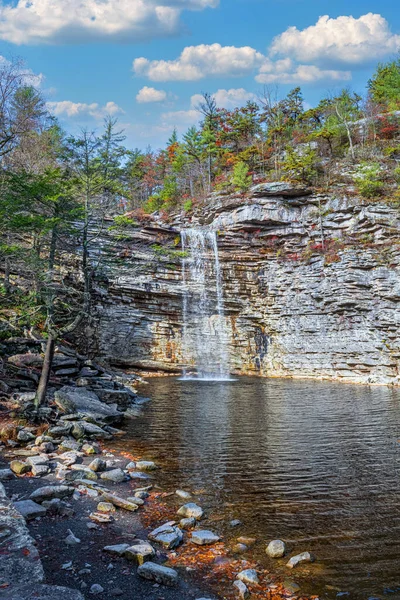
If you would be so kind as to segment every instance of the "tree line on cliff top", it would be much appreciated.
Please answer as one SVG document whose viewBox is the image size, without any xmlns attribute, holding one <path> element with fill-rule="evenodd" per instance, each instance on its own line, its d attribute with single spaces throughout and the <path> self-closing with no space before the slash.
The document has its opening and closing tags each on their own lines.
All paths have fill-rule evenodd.
<svg viewBox="0 0 400 600">
<path fill-rule="evenodd" d="M 191 127 L 181 138 L 173 132 L 165 148 L 155 151 L 128 150 L 125 146 L 125 137 L 114 118 L 106 117 L 102 132 L 83 131 L 77 136 L 69 136 L 50 113 L 40 92 L 32 83 L 32 78 L 19 61 L 3 62 L 0 68 L 0 338 L 7 338 L 27 327 L 48 338 L 45 364 L 37 394 L 38 406 L 44 401 L 56 341 L 76 329 L 89 316 L 91 291 L 96 266 L 90 247 L 101 233 L 107 216 L 112 215 L 119 227 L 146 219 L 154 211 L 167 222 L 171 212 L 184 211 L 188 214 L 213 191 L 245 194 L 252 182 L 288 180 L 307 185 L 321 185 L 329 175 L 331 161 L 348 161 L 355 168 L 361 194 L 370 199 L 383 195 L 379 160 L 385 160 L 391 165 L 393 178 L 400 182 L 400 171 L 395 160 L 400 158 L 400 66 L 399 59 L 378 66 L 368 85 L 365 99 L 348 89 L 323 99 L 314 108 L 305 108 L 301 90 L 298 86 L 281 99 L 275 89 L 265 88 L 257 101 L 232 110 L 218 107 L 213 96 L 206 92 L 198 106 L 200 125 Z M 77 260 L 73 275 L 65 267 L 64 256 L 76 254 Z"/>
</svg>

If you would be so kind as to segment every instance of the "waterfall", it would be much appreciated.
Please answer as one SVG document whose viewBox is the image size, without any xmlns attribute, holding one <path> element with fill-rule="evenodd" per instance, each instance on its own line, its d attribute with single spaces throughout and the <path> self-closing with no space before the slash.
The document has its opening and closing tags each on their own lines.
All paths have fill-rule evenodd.
<svg viewBox="0 0 400 600">
<path fill-rule="evenodd" d="M 187 255 L 183 260 L 182 274 L 183 284 L 183 350 L 185 362 L 191 364 L 197 373 L 196 379 L 214 379 L 218 380 L 229 379 L 228 332 L 225 319 L 222 275 L 219 258 L 216 232 L 202 229 L 188 229 L 181 232 L 182 248 Z M 183 378 L 191 378 L 188 368 Z"/>
</svg>

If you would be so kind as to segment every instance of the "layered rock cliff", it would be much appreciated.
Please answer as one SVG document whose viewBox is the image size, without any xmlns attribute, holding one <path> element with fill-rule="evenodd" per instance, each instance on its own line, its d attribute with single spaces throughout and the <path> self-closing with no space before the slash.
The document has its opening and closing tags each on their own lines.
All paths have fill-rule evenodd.
<svg viewBox="0 0 400 600">
<path fill-rule="evenodd" d="M 399 210 L 383 203 L 362 201 L 353 190 L 340 187 L 328 193 L 317 193 L 285 183 L 264 183 L 253 187 L 246 197 L 213 194 L 190 220 L 177 216 L 171 226 L 156 224 L 105 234 L 100 243 L 102 272 L 96 283 L 96 321 L 94 354 L 113 363 L 127 366 L 178 371 L 186 361 L 182 351 L 182 260 L 179 244 L 179 230 L 184 227 L 210 227 L 218 231 L 218 242 L 223 279 L 231 365 L 234 372 L 266 376 L 326 378 L 350 382 L 398 384 L 400 360 L 400 261 Z"/>
</svg>

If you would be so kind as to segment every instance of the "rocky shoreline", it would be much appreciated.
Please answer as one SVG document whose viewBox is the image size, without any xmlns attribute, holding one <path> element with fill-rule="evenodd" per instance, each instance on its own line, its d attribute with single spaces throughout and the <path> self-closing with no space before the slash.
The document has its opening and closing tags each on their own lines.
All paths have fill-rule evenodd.
<svg viewBox="0 0 400 600">
<path fill-rule="evenodd" d="M 41 353 L 32 351 L 10 355 L 2 377 L 0 477 L 0 549 L 2 554 L 0 574 L 0 596 L 10 600 L 30 598 L 76 600 L 97 597 L 101 600 L 116 597 L 135 599 L 174 600 L 180 598 L 273 598 L 299 598 L 299 587 L 291 580 L 282 583 L 258 564 L 244 558 L 255 540 L 239 537 L 235 546 L 229 548 L 214 528 L 190 491 L 161 489 L 157 482 L 158 465 L 141 457 L 112 451 L 112 439 L 125 433 L 116 426 L 135 414 L 145 399 L 139 397 L 131 381 L 122 374 L 110 373 L 66 347 L 58 347 L 48 406 L 40 408 L 48 425 L 30 425 L 27 416 L 31 414 L 33 393 L 22 383 L 19 391 L 14 382 L 16 369 L 30 382 L 40 366 Z M 281 557 L 286 553 L 283 542 L 275 541 L 266 548 L 270 557 Z M 313 560 L 312 555 L 300 556 L 289 559 L 288 568 Z M 12 348 L 23 346 L 23 340 L 7 344 Z"/>
</svg>

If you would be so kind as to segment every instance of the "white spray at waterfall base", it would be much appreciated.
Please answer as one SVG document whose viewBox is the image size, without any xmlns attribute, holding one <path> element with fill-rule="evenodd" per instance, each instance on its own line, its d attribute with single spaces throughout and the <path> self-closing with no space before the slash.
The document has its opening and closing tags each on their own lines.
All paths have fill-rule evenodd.
<svg viewBox="0 0 400 600">
<path fill-rule="evenodd" d="M 182 274 L 183 284 L 183 350 L 185 362 L 192 365 L 196 375 L 191 374 L 187 368 L 182 379 L 217 380 L 230 380 L 229 358 L 228 347 L 229 334 L 225 318 L 222 274 L 220 265 L 216 232 L 204 229 L 188 229 L 181 232 L 182 248 L 187 255 L 183 260 Z"/>
</svg>

